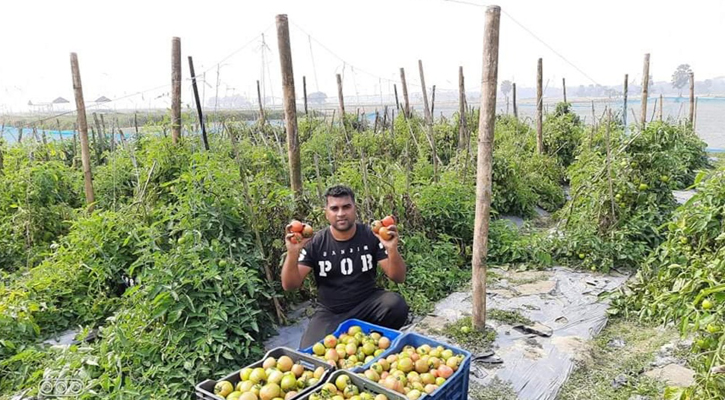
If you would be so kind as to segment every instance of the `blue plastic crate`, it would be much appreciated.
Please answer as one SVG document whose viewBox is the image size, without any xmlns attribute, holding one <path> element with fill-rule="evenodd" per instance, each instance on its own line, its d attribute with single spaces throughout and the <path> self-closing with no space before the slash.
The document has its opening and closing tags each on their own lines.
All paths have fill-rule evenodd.
<svg viewBox="0 0 725 400">
<path fill-rule="evenodd" d="M 393 329 L 380 326 L 371 323 L 356 319 L 350 319 L 341 323 L 334 332 L 330 333 L 336 337 L 339 337 L 342 333 L 346 333 L 351 326 L 360 326 L 363 332 L 367 335 L 374 332 L 380 333 L 383 336 L 387 337 L 391 342 L 389 349 L 394 347 L 397 340 L 401 337 L 402 332 Z M 307 354 L 313 354 L 312 347 L 314 346 L 309 346 L 308 348 L 298 350 Z M 363 367 L 369 367 L 372 363 L 371 361 L 370 363 L 363 365 Z M 323 340 L 318 341 L 322 342 Z"/>
<path fill-rule="evenodd" d="M 395 344 L 383 353 L 374 359 L 371 364 L 382 358 L 386 358 L 390 355 L 400 353 L 406 345 L 410 345 L 417 348 L 422 345 L 427 344 L 432 347 L 443 346 L 444 348 L 452 350 L 456 354 L 464 354 L 463 362 L 450 378 L 433 393 L 424 395 L 425 400 L 467 400 L 468 396 L 469 382 L 469 376 L 471 361 L 471 354 L 467 351 L 446 343 L 440 342 L 416 333 L 410 332 L 399 337 Z M 355 372 L 360 372 L 367 368 L 362 366 L 360 369 L 356 369 Z"/>
</svg>

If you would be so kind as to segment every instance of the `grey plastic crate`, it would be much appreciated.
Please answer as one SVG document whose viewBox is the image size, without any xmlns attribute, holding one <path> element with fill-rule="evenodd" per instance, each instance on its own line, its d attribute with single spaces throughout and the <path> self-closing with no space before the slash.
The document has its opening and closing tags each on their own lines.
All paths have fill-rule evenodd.
<svg viewBox="0 0 725 400">
<path fill-rule="evenodd" d="M 299 394 L 291 399 L 298 400 L 304 395 L 310 393 L 315 390 L 324 383 L 334 368 L 329 364 L 310 355 L 284 347 L 278 347 L 270 351 L 260 360 L 220 379 L 216 380 L 208 379 L 200 383 L 195 386 L 196 400 L 224 400 L 222 397 L 214 394 L 214 387 L 218 381 L 225 380 L 229 381 L 235 388 L 240 379 L 240 373 L 242 369 L 247 368 L 257 368 L 262 366 L 265 359 L 269 357 L 273 357 L 278 360 L 282 356 L 288 356 L 296 363 L 300 364 L 307 370 L 313 371 L 319 367 L 323 367 L 325 372 L 317 385 L 307 388 L 298 393 Z"/>
<path fill-rule="evenodd" d="M 384 394 L 390 400 L 409 400 L 404 395 L 390 390 L 374 382 L 362 377 L 351 371 L 347 370 L 336 370 L 319 386 L 321 386 L 327 383 L 334 383 L 337 378 L 341 375 L 346 375 L 350 376 L 351 382 L 360 389 L 377 394 Z M 310 395 L 320 390 L 320 387 L 315 387 L 315 390 L 308 392 L 296 399 L 298 400 L 309 400 Z"/>
</svg>

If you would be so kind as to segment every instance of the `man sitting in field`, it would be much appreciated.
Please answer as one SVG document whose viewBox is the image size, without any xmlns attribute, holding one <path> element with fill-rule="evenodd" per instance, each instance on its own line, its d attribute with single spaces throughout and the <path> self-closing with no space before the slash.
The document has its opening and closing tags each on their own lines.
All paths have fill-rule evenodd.
<svg viewBox="0 0 725 400">
<path fill-rule="evenodd" d="M 319 306 L 312 318 L 300 344 L 300 348 L 306 348 L 333 332 L 342 321 L 354 318 L 394 329 L 402 327 L 407 319 L 409 308 L 403 298 L 395 293 L 376 287 L 376 274 L 378 264 L 387 277 L 397 283 L 403 283 L 406 275 L 406 266 L 398 250 L 398 233 L 395 225 L 388 227 L 392 237 L 385 241 L 367 225 L 356 221 L 357 212 L 353 190 L 344 186 L 332 186 L 325 193 L 325 215 L 330 224 L 328 228 L 320 230 L 311 238 L 304 239 L 298 243 L 293 242 L 289 227 L 285 239 L 287 254 L 281 274 L 281 280 L 284 290 L 293 290 L 299 288 L 308 274 L 313 271 L 318 290 Z"/>
</svg>

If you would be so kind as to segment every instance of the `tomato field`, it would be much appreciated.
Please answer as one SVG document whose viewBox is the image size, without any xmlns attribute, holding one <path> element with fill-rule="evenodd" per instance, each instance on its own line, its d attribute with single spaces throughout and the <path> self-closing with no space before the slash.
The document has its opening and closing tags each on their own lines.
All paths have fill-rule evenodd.
<svg viewBox="0 0 725 400">
<path fill-rule="evenodd" d="M 88 213 L 83 201 L 83 172 L 71 141 L 2 145 L 3 165 L 0 176 L 0 312 L 0 389 L 4 397 L 29 389 L 31 395 L 45 376 L 72 376 L 85 378 L 88 398 L 186 398 L 194 384 L 206 378 L 227 373 L 264 355 L 262 343 L 277 327 L 275 300 L 283 310 L 315 295 L 309 279 L 301 292 L 283 293 L 278 279 L 284 252 L 283 229 L 293 217 L 317 227 L 323 226 L 321 190 L 334 183 L 348 183 L 356 192 L 360 220 L 370 221 L 382 215 L 395 214 L 402 231 L 402 252 L 409 269 L 406 282 L 400 286 L 380 278 L 380 284 L 403 295 L 418 316 L 431 309 L 434 302 L 469 282 L 475 199 L 476 132 L 459 139 L 459 116 L 435 121 L 430 142 L 421 117 L 403 117 L 374 126 L 349 114 L 341 125 L 312 116 L 299 119 L 304 197 L 295 201 L 289 182 L 283 129 L 272 125 L 250 125 L 226 114 L 222 131 L 210 135 L 211 150 L 205 151 L 197 134 L 186 134 L 178 146 L 162 133 L 163 121 L 145 126 L 138 135 L 110 149 L 107 142 L 95 143 L 92 171 L 96 197 L 95 210 Z M 725 340 L 723 321 L 725 297 L 723 253 L 723 172 L 710 166 L 702 143 L 687 125 L 655 122 L 627 135 L 617 115 L 593 127 L 586 125 L 562 102 L 544 120 L 545 153 L 537 155 L 535 129 L 509 115 L 497 116 L 493 168 L 493 220 L 489 240 L 488 265 L 515 264 L 534 269 L 563 265 L 607 272 L 612 269 L 636 271 L 636 277 L 620 292 L 612 293 L 614 318 L 637 317 L 652 323 L 674 323 L 696 339 L 691 351 L 697 355 L 697 384 L 680 394 L 689 398 L 721 398 L 725 392 L 725 380 L 709 370 L 723 363 Z M 515 215 L 531 220 L 539 206 L 553 215 L 548 227 L 528 223 L 520 230 L 496 216 Z M 79 329 L 79 344 L 59 349 L 41 343 L 69 329 Z M 698 193 L 678 208 L 671 191 L 694 185 Z M 435 143 L 439 166 L 435 176 L 430 143 Z M 477 111 L 470 111 L 467 120 L 477 121 Z M 97 340 L 82 341 L 92 331 Z"/>
</svg>

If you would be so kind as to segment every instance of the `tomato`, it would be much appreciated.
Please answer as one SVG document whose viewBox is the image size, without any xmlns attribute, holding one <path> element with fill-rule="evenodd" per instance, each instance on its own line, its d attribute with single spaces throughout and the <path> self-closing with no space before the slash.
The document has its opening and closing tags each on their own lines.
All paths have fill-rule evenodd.
<svg viewBox="0 0 725 400">
<path fill-rule="evenodd" d="M 386 228 L 388 227 L 381 227 L 378 233 L 383 240 L 390 240 L 393 236 L 393 234 Z"/>
<path fill-rule="evenodd" d="M 383 218 L 381 222 L 384 227 L 388 227 L 395 224 L 395 220 L 393 216 L 389 215 L 384 218 Z"/>
<path fill-rule="evenodd" d="M 290 239 L 291 242 L 295 244 L 298 244 L 302 242 L 303 238 L 301 234 L 296 232 L 295 232 L 291 238 Z"/>
<path fill-rule="evenodd" d="M 647 184 L 643 183 L 641 183 L 638 188 L 639 188 L 640 191 L 645 191 L 650 187 Z"/>
<path fill-rule="evenodd" d="M 304 228 L 304 223 L 303 225 L 300 221 L 294 220 L 293 220 L 290 225 L 290 231 L 293 232 L 300 233 L 302 232 Z"/>
<path fill-rule="evenodd" d="M 702 304 L 702 309 L 707 310 L 711 309 L 713 306 L 712 302 L 710 300 L 706 299 L 704 301 L 703 299 L 701 306 Z"/>
<path fill-rule="evenodd" d="M 379 233 L 380 228 L 383 227 L 382 222 L 378 220 L 376 220 L 371 223 L 371 225 L 372 231 L 377 234 L 378 233 Z"/>
<path fill-rule="evenodd" d="M 305 238 L 310 238 L 313 236 L 314 232 L 313 228 L 309 225 L 305 224 L 302 231 L 302 236 Z"/>
</svg>

